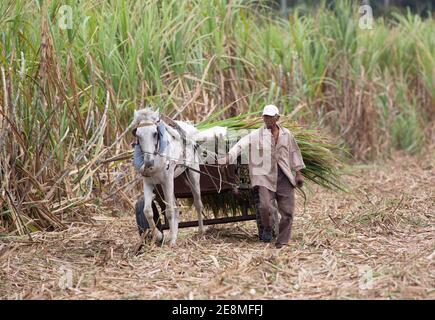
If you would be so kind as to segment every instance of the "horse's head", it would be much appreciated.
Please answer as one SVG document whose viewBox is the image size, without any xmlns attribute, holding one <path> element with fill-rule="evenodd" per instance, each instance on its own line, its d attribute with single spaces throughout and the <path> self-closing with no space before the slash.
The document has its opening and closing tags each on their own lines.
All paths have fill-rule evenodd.
<svg viewBox="0 0 435 320">
<path fill-rule="evenodd" d="M 141 174 L 145 176 L 151 176 L 164 166 L 164 161 L 159 155 L 159 143 L 161 138 L 161 134 L 159 134 L 160 125 L 159 113 L 147 108 L 135 112 L 134 117 L 135 127 L 132 133 L 136 138 L 143 155 L 143 164 L 140 170 Z"/>
</svg>

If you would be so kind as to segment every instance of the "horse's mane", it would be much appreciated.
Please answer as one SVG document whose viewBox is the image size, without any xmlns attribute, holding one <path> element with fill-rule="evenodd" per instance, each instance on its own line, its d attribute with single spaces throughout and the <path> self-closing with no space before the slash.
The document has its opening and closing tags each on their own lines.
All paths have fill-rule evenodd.
<svg viewBox="0 0 435 320">
<path fill-rule="evenodd" d="M 148 107 L 143 109 L 137 110 L 135 110 L 134 114 L 134 118 L 133 122 L 136 124 L 138 124 L 143 121 L 154 121 L 158 120 L 159 117 L 159 113 L 155 111 Z"/>
</svg>

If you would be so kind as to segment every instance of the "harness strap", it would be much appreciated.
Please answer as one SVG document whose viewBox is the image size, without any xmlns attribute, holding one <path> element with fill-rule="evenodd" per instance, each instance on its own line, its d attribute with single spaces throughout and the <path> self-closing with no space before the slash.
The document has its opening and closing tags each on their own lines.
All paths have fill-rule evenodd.
<svg viewBox="0 0 435 320">
<path fill-rule="evenodd" d="M 183 159 L 186 159 L 186 152 L 187 138 L 186 133 L 184 130 L 179 124 L 169 117 L 163 114 L 161 114 L 160 117 L 164 122 L 171 126 L 179 132 L 177 133 L 179 133 L 183 143 Z"/>
<path fill-rule="evenodd" d="M 152 121 L 142 121 L 135 127 L 138 128 L 147 126 L 156 125 L 156 123 Z"/>
</svg>

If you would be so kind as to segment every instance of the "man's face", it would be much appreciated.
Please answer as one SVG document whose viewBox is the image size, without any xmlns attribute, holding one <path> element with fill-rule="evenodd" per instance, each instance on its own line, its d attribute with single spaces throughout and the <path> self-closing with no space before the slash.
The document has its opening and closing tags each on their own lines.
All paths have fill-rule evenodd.
<svg viewBox="0 0 435 320">
<path fill-rule="evenodd" d="M 270 129 L 274 128 L 279 118 L 279 116 L 277 115 L 273 116 L 263 115 L 263 120 L 267 128 Z"/>
</svg>

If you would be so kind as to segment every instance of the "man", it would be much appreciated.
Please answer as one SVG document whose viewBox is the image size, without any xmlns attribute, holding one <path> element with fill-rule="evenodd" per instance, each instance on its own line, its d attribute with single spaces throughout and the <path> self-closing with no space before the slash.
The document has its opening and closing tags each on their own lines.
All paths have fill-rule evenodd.
<svg viewBox="0 0 435 320">
<path fill-rule="evenodd" d="M 266 105 L 262 113 L 264 126 L 243 137 L 231 148 L 226 156 L 217 161 L 221 164 L 233 163 L 242 151 L 249 147 L 248 162 L 252 187 L 259 193 L 259 207 L 261 219 L 264 228 L 260 239 L 265 242 L 272 242 L 272 209 L 271 200 L 276 199 L 281 218 L 279 225 L 279 232 L 275 245 L 278 249 L 288 244 L 291 234 L 295 201 L 294 188 L 303 186 L 303 178 L 300 171 L 305 168 L 300 150 L 291 132 L 277 123 L 280 116 L 278 108 L 274 105 Z M 291 171 L 295 170 L 295 176 Z"/>
</svg>

